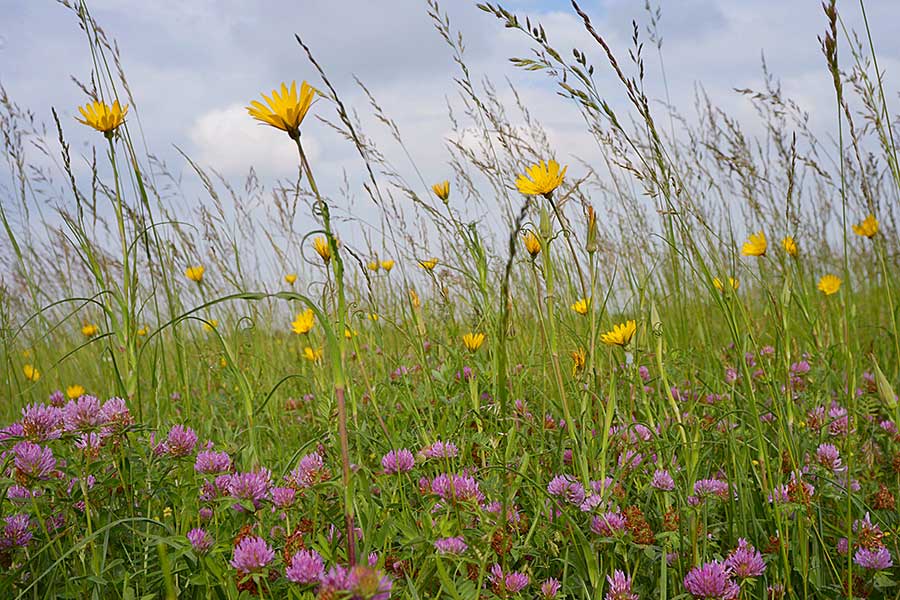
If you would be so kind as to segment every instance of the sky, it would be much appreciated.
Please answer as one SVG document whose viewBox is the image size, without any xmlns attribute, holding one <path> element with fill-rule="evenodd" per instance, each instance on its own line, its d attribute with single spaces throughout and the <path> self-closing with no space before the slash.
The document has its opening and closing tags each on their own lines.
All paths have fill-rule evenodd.
<svg viewBox="0 0 900 600">
<path fill-rule="evenodd" d="M 452 79 L 458 74 L 448 47 L 435 31 L 423 0 L 272 0 L 262 3 L 237 0 L 89 0 L 93 18 L 119 46 L 148 148 L 188 180 L 193 176 L 175 148 L 230 178 L 242 178 L 252 165 L 265 183 L 296 173 L 294 147 L 276 131 L 251 121 L 243 106 L 285 80 L 318 80 L 294 38 L 296 32 L 309 44 L 347 104 L 360 112 L 371 136 L 390 145 L 387 133 L 375 126 L 353 76 L 363 81 L 399 127 L 427 180 L 443 180 L 449 155 L 443 141 L 450 128 L 446 104 L 461 105 Z M 689 112 L 698 84 L 719 104 L 749 125 L 755 118 L 753 107 L 733 89 L 762 87 L 761 56 L 782 83 L 784 91 L 809 112 L 812 128 L 828 134 L 834 123 L 833 92 L 817 40 L 826 25 L 819 0 L 651 0 L 661 7 L 662 48 L 671 102 Z M 87 43 L 72 12 L 52 0 L 0 0 L 0 82 L 12 100 L 34 111 L 37 119 L 49 122 L 51 106 L 59 111 L 74 152 L 86 156 L 100 140 L 75 122 L 76 106 L 87 101 L 72 79 L 88 80 L 92 65 Z M 467 60 L 477 78 L 486 77 L 501 88 L 506 77 L 516 85 L 535 116 L 543 123 L 560 160 L 582 159 L 600 164 L 599 149 L 590 141 L 576 108 L 556 95 L 552 82 L 541 74 L 517 71 L 507 59 L 529 54 L 523 34 L 508 29 L 469 0 L 444 0 L 441 8 L 465 38 Z M 502 3 L 508 10 L 541 22 L 556 47 L 568 52 L 574 46 L 587 53 L 614 106 L 625 105 L 597 45 L 588 36 L 566 0 L 508 0 Z M 344 171 L 361 174 L 362 166 L 353 148 L 321 123 L 309 121 L 303 132 L 317 171 L 326 185 L 337 186 Z M 624 59 L 630 44 L 632 18 L 646 26 L 645 0 L 583 0 L 582 5 L 615 51 Z M 899 1 L 869 0 L 867 7 L 882 70 L 896 74 L 900 62 Z M 647 54 L 651 97 L 663 98 L 658 59 Z M 862 28 L 858 2 L 839 1 L 847 28 Z"/>
</svg>

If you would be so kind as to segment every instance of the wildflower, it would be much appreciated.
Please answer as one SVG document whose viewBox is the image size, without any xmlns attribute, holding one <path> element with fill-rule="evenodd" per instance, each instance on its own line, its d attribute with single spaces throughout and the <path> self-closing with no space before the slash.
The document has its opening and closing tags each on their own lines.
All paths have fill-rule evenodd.
<svg viewBox="0 0 900 600">
<path fill-rule="evenodd" d="M 284 275 L 284 280 L 287 284 L 292 285 L 296 282 L 297 279 L 297 275 L 293 273 L 289 273 L 289 274 Z"/>
<path fill-rule="evenodd" d="M 289 508 L 294 502 L 296 494 L 296 489 L 289 487 L 274 487 L 270 492 L 272 503 L 277 507 L 281 509 Z"/>
<path fill-rule="evenodd" d="M 313 247 L 317 254 L 322 258 L 323 262 L 327 264 L 331 259 L 332 254 L 330 244 L 325 236 L 318 236 L 313 239 Z"/>
<path fill-rule="evenodd" d="M 586 364 L 586 353 L 584 349 L 579 348 L 579 349 L 572 351 L 571 355 L 573 363 L 573 377 L 583 370 Z"/>
<path fill-rule="evenodd" d="M 301 584 L 307 584 L 318 583 L 324 575 L 324 563 L 322 558 L 315 550 L 300 550 L 291 557 L 290 562 L 284 574 L 290 582 Z"/>
<path fill-rule="evenodd" d="M 385 271 L 389 273 L 395 265 L 395 261 L 391 259 L 387 260 L 385 260 L 381 262 L 381 268 L 385 270 Z"/>
<path fill-rule="evenodd" d="M 212 536 L 208 532 L 201 528 L 195 528 L 190 530 L 186 536 L 195 552 L 198 554 L 203 554 L 207 553 L 214 543 Z"/>
<path fill-rule="evenodd" d="M 5 523 L 0 538 L 0 550 L 26 546 L 31 540 L 33 536 L 30 530 L 31 526 L 31 518 L 26 514 L 15 514 L 4 518 Z"/>
<path fill-rule="evenodd" d="M 457 456 L 459 451 L 457 446 L 451 442 L 443 442 L 439 440 L 428 446 L 422 448 L 419 453 L 422 457 L 431 459 L 442 458 L 453 458 Z"/>
<path fill-rule="evenodd" d="M 765 572 L 766 566 L 764 559 L 761 553 L 754 548 L 745 538 L 738 539 L 738 547 L 730 553 L 728 557 L 725 561 L 725 565 L 729 568 L 734 575 L 741 579 L 761 576 Z"/>
<path fill-rule="evenodd" d="M 725 288 L 723 282 L 717 277 L 712 280 L 713 285 L 719 292 L 723 292 Z M 735 291 L 739 288 L 739 281 L 732 277 L 728 277 L 728 283 L 730 288 Z"/>
<path fill-rule="evenodd" d="M 626 576 L 621 570 L 615 570 L 613 574 L 607 576 L 607 582 L 610 585 L 604 600 L 639 600 L 639 596 L 631 590 L 632 582 L 631 578 Z"/>
<path fill-rule="evenodd" d="M 140 328 L 136 332 L 138 336 L 142 337 L 146 336 L 149 332 L 149 328 L 146 324 Z"/>
<path fill-rule="evenodd" d="M 299 128 L 315 98 L 317 90 L 303 80 L 298 96 L 296 81 L 292 81 L 289 89 L 285 82 L 281 84 L 280 92 L 272 89 L 271 98 L 261 94 L 266 103 L 265 105 L 258 101 L 252 101 L 246 109 L 251 117 L 263 123 L 286 132 L 295 140 L 300 136 Z"/>
<path fill-rule="evenodd" d="M 14 456 L 13 462 L 17 477 L 24 486 L 26 481 L 46 480 L 50 478 L 57 464 L 56 460 L 51 449 L 28 441 L 21 441 L 11 449 Z"/>
<path fill-rule="evenodd" d="M 685 588 L 695 599 L 714 600 L 733 600 L 737 598 L 740 592 L 740 588 L 731 578 L 731 573 L 728 567 L 718 561 L 714 561 L 694 568 L 685 576 L 683 583 Z"/>
<path fill-rule="evenodd" d="M 781 243 L 784 250 L 789 256 L 794 257 L 798 255 L 799 250 L 797 244 L 792 236 L 787 236 L 783 238 Z"/>
<path fill-rule="evenodd" d="M 217 452 L 210 450 L 203 450 L 198 453 L 195 460 L 194 468 L 196 472 L 203 474 L 214 474 L 227 473 L 232 468 L 232 462 L 228 452 Z"/>
<path fill-rule="evenodd" d="M 324 462 L 320 454 L 316 453 L 311 453 L 301 458 L 298 465 L 285 479 L 290 485 L 299 489 L 303 489 L 330 478 L 330 472 L 324 467 Z"/>
<path fill-rule="evenodd" d="M 82 395 L 78 399 L 69 401 L 63 409 L 64 427 L 66 431 L 78 431 L 88 430 L 100 425 L 103 423 L 103 417 L 99 400 L 95 397 L 88 395 Z"/>
<path fill-rule="evenodd" d="M 445 500 L 453 500 L 463 502 L 475 502 L 480 503 L 484 501 L 484 496 L 479 488 L 478 482 L 472 476 L 455 474 L 451 475 L 442 474 L 435 477 L 431 482 L 430 487 L 432 492 Z"/>
<path fill-rule="evenodd" d="M 661 470 L 657 469 L 654 473 L 651 482 L 651 486 L 662 491 L 672 491 L 675 485 L 674 480 L 667 470 Z"/>
<path fill-rule="evenodd" d="M 411 471 L 415 463 L 415 459 L 410 451 L 406 449 L 401 449 L 396 451 L 391 450 L 382 458 L 381 463 L 386 474 L 396 474 Z"/>
<path fill-rule="evenodd" d="M 887 569 L 893 566 L 892 558 L 889 550 L 884 545 L 876 548 L 870 549 L 862 547 L 858 549 L 854 555 L 853 559 L 856 564 L 864 568 L 874 570 L 880 570 Z"/>
<path fill-rule="evenodd" d="M 833 444 L 824 443 L 819 445 L 816 452 L 816 457 L 819 464 L 834 472 L 841 470 L 841 460 L 838 449 Z"/>
<path fill-rule="evenodd" d="M 612 330 L 601 335 L 601 341 L 608 345 L 616 345 L 624 347 L 629 345 L 636 331 L 636 322 L 633 320 L 628 320 L 627 322 L 615 325 Z"/>
<path fill-rule="evenodd" d="M 590 298 L 581 298 L 571 305 L 571 309 L 580 315 L 584 316 L 589 312 L 590 306 Z"/>
<path fill-rule="evenodd" d="M 260 470 L 238 473 L 230 476 L 227 483 L 227 490 L 230 495 L 238 499 L 252 502 L 253 506 L 258 509 L 262 500 L 265 499 L 271 486 L 271 474 L 269 470 L 265 468 L 258 469 Z M 235 508 L 240 507 L 237 504 Z"/>
<path fill-rule="evenodd" d="M 125 116 L 128 110 L 128 105 L 121 107 L 117 100 L 110 106 L 101 101 L 94 101 L 82 107 L 78 107 L 79 113 L 82 115 L 83 119 L 76 118 L 77 121 L 109 136 L 124 122 Z"/>
<path fill-rule="evenodd" d="M 598 232 L 596 221 L 596 213 L 593 207 L 589 205 L 586 210 L 587 216 L 587 229 L 585 245 L 585 250 L 589 253 L 593 254 L 599 249 Z"/>
<path fill-rule="evenodd" d="M 462 536 L 437 539 L 434 543 L 435 550 L 440 554 L 461 555 L 469 548 Z"/>
<path fill-rule="evenodd" d="M 764 232 L 760 230 L 756 234 L 749 234 L 748 241 L 743 244 L 742 250 L 742 254 L 746 256 L 765 256 L 767 248 L 767 241 Z"/>
<path fill-rule="evenodd" d="M 380 268 L 380 262 L 376 259 L 374 260 L 369 262 L 368 264 L 368 268 L 370 271 L 377 272 Z"/>
<path fill-rule="evenodd" d="M 317 362 L 321 360 L 323 355 L 323 348 L 315 349 L 309 346 L 304 348 L 304 358 L 311 362 Z"/>
<path fill-rule="evenodd" d="M 519 592 L 527 586 L 529 582 L 529 578 L 526 574 L 517 572 L 511 572 L 504 574 L 502 568 L 499 564 L 493 564 L 488 578 L 495 592 L 499 595 L 515 594 Z"/>
<path fill-rule="evenodd" d="M 217 328 L 219 323 L 216 319 L 211 319 L 202 323 L 204 331 L 211 332 Z"/>
<path fill-rule="evenodd" d="M 619 512 L 607 512 L 603 514 L 595 516 L 592 520 L 590 528 L 593 533 L 606 537 L 612 537 L 619 533 L 625 531 L 627 524 L 626 518 Z"/>
<path fill-rule="evenodd" d="M 313 328 L 315 324 L 315 315 L 312 308 L 307 308 L 304 312 L 298 313 L 294 321 L 291 323 L 293 332 L 297 334 L 308 334 Z"/>
<path fill-rule="evenodd" d="M 358 330 L 347 328 L 345 328 L 344 332 L 344 336 L 347 340 L 351 339 L 359 333 Z"/>
<path fill-rule="evenodd" d="M 568 475 L 561 475 L 553 478 L 548 484 L 547 491 L 550 495 L 563 498 L 570 503 L 576 505 L 580 505 L 585 499 L 585 491 L 583 486 Z"/>
<path fill-rule="evenodd" d="M 22 418 L 20 426 L 24 437 L 38 441 L 43 441 L 60 438 L 63 421 L 63 414 L 61 409 L 55 406 L 36 403 L 25 407 L 22 411 Z"/>
<path fill-rule="evenodd" d="M 555 599 L 561 587 L 561 583 L 555 578 L 549 578 L 541 584 L 540 589 L 541 597 L 545 600 L 551 600 Z"/>
<path fill-rule="evenodd" d="M 839 289 L 842 283 L 841 279 L 834 275 L 830 274 L 825 274 L 819 281 L 817 285 L 817 289 L 827 296 L 836 293 Z"/>
<path fill-rule="evenodd" d="M 432 186 L 432 190 L 438 198 L 442 200 L 445 203 L 447 203 L 449 198 L 450 192 L 450 182 L 446 180 L 442 182 L 437 183 Z"/>
<path fill-rule="evenodd" d="M 420 299 L 417 293 L 413 289 L 409 289 L 409 295 L 410 301 L 414 309 L 415 308 L 419 308 L 421 305 Z"/>
<path fill-rule="evenodd" d="M 560 171 L 560 166 L 554 159 L 547 162 L 542 161 L 527 168 L 525 174 L 519 175 L 516 181 L 517 188 L 520 193 L 531 196 L 542 195 L 546 197 L 550 197 L 554 190 L 562 184 L 567 168 L 563 167 Z"/>
<path fill-rule="evenodd" d="M 205 272 L 205 267 L 201 265 L 196 265 L 187 267 L 185 271 L 185 275 L 188 279 L 197 283 L 201 283 Z"/>
<path fill-rule="evenodd" d="M 23 373 L 26 379 L 32 382 L 36 382 L 40 379 L 41 375 L 40 371 L 37 368 L 30 364 L 23 365 Z"/>
<path fill-rule="evenodd" d="M 418 260 L 419 265 L 429 272 L 433 271 L 439 262 L 438 258 L 431 258 L 429 259 Z"/>
<path fill-rule="evenodd" d="M 85 389 L 83 386 L 76 384 L 66 387 L 66 395 L 71 401 L 78 398 L 85 394 Z"/>
<path fill-rule="evenodd" d="M 82 335 L 87 338 L 91 338 L 97 335 L 99 331 L 98 325 L 94 324 L 85 324 L 81 329 Z"/>
<path fill-rule="evenodd" d="M 258 572 L 265 568 L 275 557 L 275 553 L 268 545 L 265 540 L 257 536 L 250 536 L 241 539 L 234 548 L 233 557 L 229 564 L 240 573 L 245 574 Z"/>
<path fill-rule="evenodd" d="M 482 345 L 485 339 L 485 333 L 470 333 L 464 334 L 462 338 L 464 345 L 468 351 L 473 352 L 477 351 Z"/>
<path fill-rule="evenodd" d="M 100 409 L 100 420 L 104 427 L 104 433 L 113 433 L 120 432 L 129 426 L 133 424 L 134 420 L 124 400 L 118 397 L 113 397 L 106 401 Z"/>
<path fill-rule="evenodd" d="M 537 236 L 528 230 L 523 236 L 523 242 L 526 250 L 534 260 L 541 251 L 541 244 Z"/>
<path fill-rule="evenodd" d="M 381 571 L 365 565 L 357 565 L 350 569 L 336 564 L 321 579 L 321 584 L 317 592 L 318 597 L 323 598 L 346 597 L 356 600 L 388 600 L 392 587 L 392 580 Z"/>
<path fill-rule="evenodd" d="M 197 443 L 198 437 L 195 431 L 189 427 L 179 425 L 175 425 L 170 430 L 166 440 L 164 443 L 166 452 L 173 457 L 181 457 L 186 456 L 192 452 Z"/>
<path fill-rule="evenodd" d="M 853 232 L 861 237 L 872 238 L 877 234 L 879 229 L 879 224 L 874 215 L 870 213 L 864 220 L 857 224 L 852 225 Z"/>
</svg>

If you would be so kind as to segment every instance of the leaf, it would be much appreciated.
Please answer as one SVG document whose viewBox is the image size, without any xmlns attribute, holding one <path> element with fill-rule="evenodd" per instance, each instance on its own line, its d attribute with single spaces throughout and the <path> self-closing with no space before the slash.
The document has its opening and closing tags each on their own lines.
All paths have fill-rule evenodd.
<svg viewBox="0 0 900 600">
<path fill-rule="evenodd" d="M 880 368 L 873 355 L 872 357 L 873 364 L 874 368 L 876 384 L 879 396 L 888 408 L 894 410 L 897 406 L 897 397 L 889 381 Z"/>
</svg>

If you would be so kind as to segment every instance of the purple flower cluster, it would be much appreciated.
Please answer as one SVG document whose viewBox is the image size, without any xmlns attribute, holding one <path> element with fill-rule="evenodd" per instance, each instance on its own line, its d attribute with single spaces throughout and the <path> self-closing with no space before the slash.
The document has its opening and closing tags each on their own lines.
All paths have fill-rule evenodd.
<svg viewBox="0 0 900 600">
<path fill-rule="evenodd" d="M 501 596 L 505 596 L 518 593 L 526 587 L 529 583 L 529 578 L 526 574 L 519 572 L 512 572 L 504 573 L 500 564 L 494 564 L 491 569 L 488 578 L 495 593 Z"/>
<path fill-rule="evenodd" d="M 289 485 L 298 489 L 305 489 L 330 478 L 330 472 L 325 468 L 322 456 L 318 453 L 314 453 L 303 456 L 300 460 L 298 465 L 285 479 Z"/>
<path fill-rule="evenodd" d="M 469 548 L 462 536 L 437 539 L 434 543 L 434 547 L 439 554 L 459 555 L 465 552 Z"/>
<path fill-rule="evenodd" d="M 12 450 L 17 477 L 21 483 L 38 481 L 50 479 L 56 466 L 56 460 L 51 449 L 28 441 L 22 441 L 15 445 Z"/>
<path fill-rule="evenodd" d="M 632 580 L 619 570 L 615 570 L 613 574 L 607 576 L 607 581 L 609 588 L 605 596 L 605 600 L 639 600 L 639 596 L 632 591 Z"/>
<path fill-rule="evenodd" d="M 451 442 L 443 442 L 439 440 L 431 444 L 422 448 L 419 452 L 419 455 L 427 459 L 454 458 L 458 456 L 459 450 L 457 446 Z"/>
<path fill-rule="evenodd" d="M 415 464 L 415 459 L 412 453 L 406 449 L 391 450 L 382 458 L 381 463 L 386 474 L 398 474 L 411 471 Z"/>
<path fill-rule="evenodd" d="M 197 554 L 203 554 L 207 553 L 214 543 L 212 536 L 206 531 L 200 528 L 194 528 L 188 532 L 187 537 L 192 547 Z"/>
<path fill-rule="evenodd" d="M 761 576 L 764 572 L 766 568 L 765 561 L 761 553 L 756 550 L 748 541 L 741 537 L 738 542 L 738 547 L 730 553 L 725 562 L 725 566 L 729 568 L 734 575 L 741 579 Z"/>
<path fill-rule="evenodd" d="M 324 574 L 324 563 L 322 558 L 318 553 L 313 550 L 301 550 L 293 555 L 287 568 L 285 574 L 289 581 L 299 584 L 311 584 L 320 582 Z"/>
<path fill-rule="evenodd" d="M 463 502 L 473 502 L 479 504 L 483 503 L 485 498 L 479 488 L 478 482 L 472 476 L 457 474 L 450 475 L 444 474 L 440 474 L 433 479 L 430 484 L 430 491 L 444 500 Z"/>
<path fill-rule="evenodd" d="M 194 468 L 196 472 L 209 475 L 226 473 L 230 471 L 232 467 L 232 461 L 227 452 L 217 452 L 210 450 L 204 450 L 197 453 Z"/>
<path fill-rule="evenodd" d="M 249 536 L 240 540 L 234 548 L 232 560 L 230 562 L 231 566 L 236 569 L 239 573 L 244 574 L 256 573 L 262 571 L 275 557 L 275 553 L 263 538 L 256 536 Z"/>
<path fill-rule="evenodd" d="M 732 573 L 728 567 L 718 561 L 713 561 L 691 569 L 684 579 L 683 583 L 685 588 L 695 599 L 710 600 L 733 600 L 737 598 L 740 592 L 740 586 L 732 580 Z"/>
</svg>

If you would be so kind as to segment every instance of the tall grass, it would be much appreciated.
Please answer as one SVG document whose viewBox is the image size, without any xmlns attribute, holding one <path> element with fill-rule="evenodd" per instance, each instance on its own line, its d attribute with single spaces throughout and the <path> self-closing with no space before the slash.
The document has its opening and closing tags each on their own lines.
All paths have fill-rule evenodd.
<svg viewBox="0 0 900 600">
<path fill-rule="evenodd" d="M 8 520 L 0 538 L 0 581 L 10 597 L 383 597 L 389 584 L 396 597 L 710 597 L 900 597 L 883 553 L 898 558 L 896 493 L 900 483 L 897 298 L 899 169 L 891 113 L 871 36 L 845 32 L 834 1 L 823 6 L 822 61 L 834 81 L 836 140 L 818 138 L 804 113 L 766 70 L 764 89 L 739 91 L 756 110 L 760 123 L 741 123 L 698 92 L 692 116 L 649 98 L 644 40 L 636 23 L 630 49 L 613 48 L 576 2 L 572 6 L 596 46 L 558 49 L 540 25 L 494 4 L 479 5 L 486 15 L 529 39 L 534 53 L 511 63 L 551 81 L 578 108 L 603 160 L 593 165 L 554 147 L 515 89 L 514 102 L 470 68 L 463 39 L 437 1 L 429 0 L 427 11 L 457 66 L 458 111 L 450 113 L 446 172 L 423 172 L 390 113 L 360 81 L 371 111 L 394 144 L 377 148 L 301 37 L 297 46 L 321 95 L 312 112 L 357 151 L 364 186 L 319 187 L 300 137 L 272 131 L 272 144 L 296 144 L 298 176 L 267 191 L 252 172 L 240 187 L 183 155 L 209 197 L 196 211 L 184 212 L 178 180 L 144 146 L 136 110 L 110 137 L 97 134 L 86 179 L 75 169 L 66 133 L 78 125 L 54 115 L 53 134 L 0 89 L 0 121 L 9 185 L 1 205 L 0 359 L 3 367 L 2 515 Z M 117 51 L 84 3 L 69 4 L 95 68 L 84 91 L 91 99 L 135 105 Z M 529 165 L 552 158 L 569 166 L 563 185 L 544 196 L 519 195 L 514 181 Z M 299 583 L 293 565 L 303 548 L 317 552 L 332 575 Z M 256 536 L 274 552 L 253 569 L 238 560 L 242 546 Z M 638 324 L 629 344 L 605 344 L 603 335 L 631 319 Z M 769 241 L 763 257 L 741 255 L 746 236 L 761 230 Z M 355 216 L 352 197 L 361 194 L 378 209 L 378 223 Z M 294 334 L 290 321 L 309 307 L 316 317 L 310 333 Z M 651 12 L 650 40 L 664 72 L 658 12 Z M 871 213 L 880 225 L 870 238 L 852 229 Z M 816 289 L 826 273 L 843 280 L 834 295 Z M 600 88 L 593 76 L 602 69 L 615 75 L 617 89 Z M 481 348 L 465 348 L 465 333 L 485 333 Z M 435 196 L 431 184 L 450 179 L 449 198 Z M 53 157 L 53 169 L 35 166 L 34 151 Z M 312 245 L 322 235 L 331 258 L 325 262 Z M 541 244 L 533 255 L 521 243 L 526 232 Z M 206 267 L 200 282 L 184 276 L 196 264 Z M 781 244 L 787 235 L 797 242 L 796 256 Z M 583 316 L 571 308 L 581 298 L 590 302 Z"/>
</svg>

